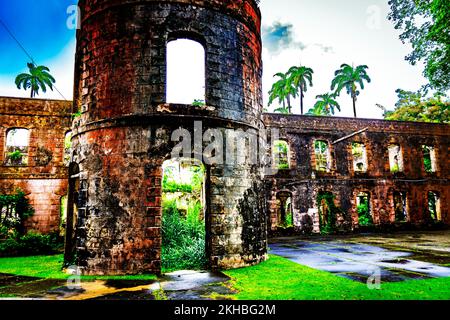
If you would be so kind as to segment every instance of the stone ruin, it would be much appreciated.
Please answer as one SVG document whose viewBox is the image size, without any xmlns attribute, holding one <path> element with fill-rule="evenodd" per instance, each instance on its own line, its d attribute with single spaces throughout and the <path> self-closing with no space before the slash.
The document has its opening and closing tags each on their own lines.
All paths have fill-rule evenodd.
<svg viewBox="0 0 450 320">
<path fill-rule="evenodd" d="M 0 191 L 7 194 L 19 186 L 28 196 L 37 213 L 27 222 L 27 229 L 45 232 L 58 231 L 61 223 L 60 206 L 63 197 L 67 197 L 65 262 L 79 265 L 85 274 L 132 274 L 161 271 L 162 166 L 179 143 L 172 138 L 177 129 L 201 141 L 186 157 L 203 159 L 206 170 L 206 248 L 210 269 L 236 268 L 256 264 L 267 259 L 267 237 L 290 224 L 295 234 L 320 232 L 328 220 L 337 232 L 349 232 L 360 228 L 359 204 L 365 202 L 374 225 L 449 223 L 449 125 L 396 122 L 375 120 L 264 114 L 262 101 L 261 14 L 255 0 L 165 0 L 80 0 L 81 28 L 77 34 L 74 102 L 31 99 L 0 98 Z M 175 104 L 166 102 L 167 76 L 166 44 L 177 39 L 190 39 L 202 45 L 205 51 L 205 105 Z M 219 141 L 218 146 L 245 158 L 256 152 L 265 154 L 254 161 L 216 162 L 202 156 L 202 152 L 216 133 L 226 136 L 230 132 L 268 132 L 267 139 L 259 137 L 249 143 Z M 18 128 L 29 130 L 29 143 L 24 146 L 8 146 L 8 134 Z M 329 195 L 339 212 L 329 221 L 329 204 L 317 200 Z M 14 164 L 8 155 L 13 147 L 20 148 L 24 157 Z M 64 147 L 64 139 L 70 130 L 72 138 L 71 151 Z M 273 142 L 283 143 L 282 151 L 273 149 Z M 71 124 L 71 113 L 82 112 Z M 425 156 L 431 167 L 423 165 Z M 435 207 L 429 208 L 431 197 Z"/>
</svg>

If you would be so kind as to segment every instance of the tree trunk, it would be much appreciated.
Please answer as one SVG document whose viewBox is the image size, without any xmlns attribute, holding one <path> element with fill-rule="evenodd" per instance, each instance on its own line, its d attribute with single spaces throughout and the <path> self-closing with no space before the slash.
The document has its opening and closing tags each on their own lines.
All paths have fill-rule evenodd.
<svg viewBox="0 0 450 320">
<path fill-rule="evenodd" d="M 354 96 L 351 98 L 353 99 L 353 103 L 354 117 L 357 118 L 356 107 L 356 97 Z"/>
<path fill-rule="evenodd" d="M 300 86 L 300 101 L 301 115 L 305 114 L 304 113 L 304 104 L 303 99 L 304 97 L 303 90 Z"/>
<path fill-rule="evenodd" d="M 292 110 L 290 101 L 290 97 L 288 94 L 287 98 L 288 110 L 289 114 L 292 114 Z"/>
</svg>

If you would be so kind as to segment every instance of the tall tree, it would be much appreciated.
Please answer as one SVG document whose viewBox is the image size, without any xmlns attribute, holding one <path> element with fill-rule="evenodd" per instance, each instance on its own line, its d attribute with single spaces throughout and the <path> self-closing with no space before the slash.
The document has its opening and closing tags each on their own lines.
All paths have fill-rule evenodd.
<svg viewBox="0 0 450 320">
<path fill-rule="evenodd" d="M 339 110 L 337 111 L 341 111 L 341 109 L 339 103 L 334 99 L 336 98 L 334 94 L 333 94 L 328 93 L 316 96 L 316 99 L 318 99 L 315 104 L 313 109 L 309 110 L 315 115 L 323 115 L 327 116 L 334 115 L 335 113 L 335 109 Z"/>
<path fill-rule="evenodd" d="M 49 72 L 50 70 L 45 66 L 37 66 L 33 63 L 28 63 L 29 73 L 23 73 L 18 75 L 15 80 L 15 83 L 18 89 L 23 88 L 25 90 L 31 89 L 31 98 L 32 98 L 39 94 L 40 89 L 45 93 L 47 90 L 47 85 L 53 91 L 53 83 L 55 83 L 55 79 L 51 75 Z"/>
<path fill-rule="evenodd" d="M 281 78 L 274 83 L 269 93 L 269 104 L 270 106 L 273 102 L 278 99 L 278 101 L 283 104 L 283 108 L 287 108 L 289 114 L 292 114 L 291 97 L 296 97 L 297 91 L 287 74 L 283 73 L 278 73 L 273 76 Z"/>
<path fill-rule="evenodd" d="M 307 92 L 308 86 L 313 86 L 312 79 L 313 73 L 314 73 L 313 69 L 303 66 L 298 67 L 294 66 L 289 69 L 288 74 L 289 78 L 293 85 L 299 93 L 300 97 L 300 104 L 301 114 L 304 114 L 304 105 L 303 101 L 304 97 L 304 93 Z"/>
<path fill-rule="evenodd" d="M 331 86 L 331 90 L 335 90 L 335 95 L 338 96 L 345 87 L 347 94 L 351 95 L 353 101 L 353 105 L 354 117 L 357 118 L 356 107 L 356 102 L 360 92 L 358 89 L 358 83 L 362 91 L 364 88 L 364 81 L 371 82 L 371 80 L 366 71 L 368 68 L 368 66 L 364 65 L 357 66 L 356 68 L 347 64 L 343 64 L 340 69 L 335 72 L 335 77 L 332 82 Z"/>
<path fill-rule="evenodd" d="M 405 58 L 413 65 L 422 60 L 425 64 L 424 75 L 429 81 L 429 85 L 424 88 L 431 88 L 436 90 L 445 91 L 450 89 L 450 0 L 389 0 L 391 11 L 388 18 L 394 22 L 395 28 L 404 32 L 399 36 L 403 43 L 408 42 L 412 45 L 413 51 Z"/>
<path fill-rule="evenodd" d="M 396 103 L 396 107 L 394 111 L 384 111 L 384 117 L 386 120 L 407 121 L 427 122 L 444 123 L 450 123 L 450 100 L 445 95 L 435 94 L 433 97 L 425 98 L 418 93 L 397 89 L 398 98 L 398 102 Z"/>
</svg>

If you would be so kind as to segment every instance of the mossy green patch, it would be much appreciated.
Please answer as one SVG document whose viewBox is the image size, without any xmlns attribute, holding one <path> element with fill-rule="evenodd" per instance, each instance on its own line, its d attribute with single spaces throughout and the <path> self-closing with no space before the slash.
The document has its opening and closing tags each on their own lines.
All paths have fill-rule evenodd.
<svg viewBox="0 0 450 320">
<path fill-rule="evenodd" d="M 21 276 L 25 276 L 50 279 L 66 279 L 71 276 L 62 270 L 63 260 L 63 255 L 53 255 L 51 256 L 40 256 L 24 257 L 4 258 L 0 258 L 0 273 L 11 274 Z M 151 274 L 145 274 L 141 275 L 111 276 L 81 276 L 82 280 L 152 280 L 156 279 L 156 276 Z"/>
</svg>

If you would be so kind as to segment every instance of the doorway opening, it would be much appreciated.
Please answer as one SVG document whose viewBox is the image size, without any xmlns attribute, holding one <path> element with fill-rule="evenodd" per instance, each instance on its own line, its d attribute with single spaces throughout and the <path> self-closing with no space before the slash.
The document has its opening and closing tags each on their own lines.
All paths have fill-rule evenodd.
<svg viewBox="0 0 450 320">
<path fill-rule="evenodd" d="M 277 192 L 278 210 L 278 227 L 288 228 L 294 226 L 293 216 L 292 199 L 292 194 L 289 192 L 279 192 L 278 194 Z"/>
<path fill-rule="evenodd" d="M 358 218 L 358 222 L 360 226 L 369 226 L 373 224 L 373 221 L 371 213 L 370 200 L 370 193 L 366 192 L 360 192 L 357 197 L 357 206 Z"/>
<path fill-rule="evenodd" d="M 184 159 L 168 160 L 163 163 L 162 223 L 162 251 L 161 255 L 162 267 L 163 272 L 169 272 L 179 270 L 203 270 L 207 267 L 206 246 L 206 200 L 205 183 L 206 171 L 204 166 L 200 161 L 193 159 Z"/>
<path fill-rule="evenodd" d="M 396 222 L 400 222 L 407 221 L 408 216 L 407 211 L 407 197 L 405 192 L 395 191 L 393 195 L 394 201 L 395 220 Z"/>
</svg>

